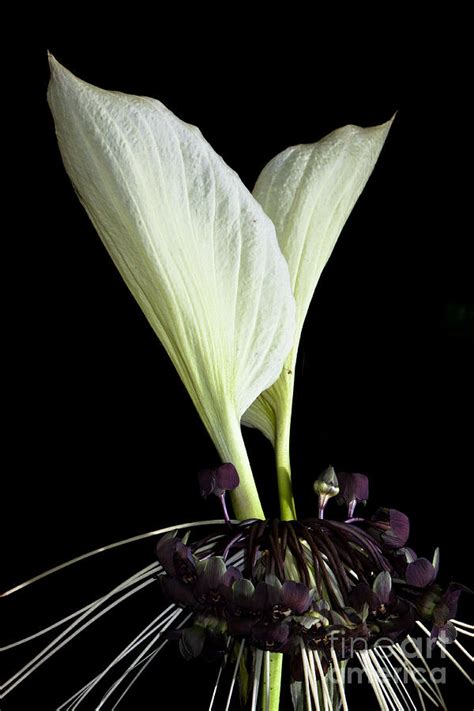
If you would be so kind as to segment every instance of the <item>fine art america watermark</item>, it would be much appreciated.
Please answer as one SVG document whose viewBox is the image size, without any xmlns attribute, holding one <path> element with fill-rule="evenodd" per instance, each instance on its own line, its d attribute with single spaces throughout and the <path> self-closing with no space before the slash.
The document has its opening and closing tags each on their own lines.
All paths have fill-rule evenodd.
<svg viewBox="0 0 474 711">
<path fill-rule="evenodd" d="M 339 639 L 338 650 L 342 657 L 348 659 L 360 658 L 360 655 L 369 654 L 376 668 L 378 678 L 392 683 L 405 685 L 410 682 L 421 683 L 426 679 L 437 685 L 446 684 L 446 669 L 443 663 L 447 656 L 443 649 L 436 649 L 430 639 L 410 637 L 395 645 L 392 639 L 382 637 L 369 646 L 366 639 L 362 637 L 353 637 L 345 639 Z M 350 665 L 345 672 L 345 684 L 360 684 L 367 681 L 367 672 L 363 663 L 362 666 Z M 326 674 L 334 676 L 334 682 L 338 682 L 334 667 L 330 666 Z M 430 660 L 435 660 L 435 665 L 429 664 Z"/>
</svg>

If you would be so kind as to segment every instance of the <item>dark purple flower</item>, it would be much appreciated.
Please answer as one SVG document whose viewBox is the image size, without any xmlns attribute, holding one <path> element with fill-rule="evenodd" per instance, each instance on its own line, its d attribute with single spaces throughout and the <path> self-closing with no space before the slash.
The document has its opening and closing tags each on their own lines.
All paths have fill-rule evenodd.
<svg viewBox="0 0 474 711">
<path fill-rule="evenodd" d="M 227 612 L 227 620 L 229 633 L 237 637 L 244 637 L 250 635 L 252 627 L 258 622 L 259 611 L 255 603 L 255 588 L 252 582 L 244 577 L 236 581 L 232 587 L 232 595 Z"/>
<path fill-rule="evenodd" d="M 378 600 L 374 594 L 370 585 L 364 581 L 356 585 L 351 591 L 349 595 L 349 600 L 350 604 L 358 613 L 363 614 L 365 605 L 366 607 L 366 613 L 376 610 L 378 605 Z"/>
<path fill-rule="evenodd" d="M 195 560 L 190 548 L 177 538 L 164 536 L 156 546 L 157 555 L 167 575 L 160 575 L 159 579 L 164 595 L 176 604 L 182 607 L 187 607 L 198 612 L 221 615 L 232 596 L 232 588 L 235 582 L 242 577 L 241 571 L 232 566 L 227 567 L 223 558 L 218 556 L 212 556 L 204 561 Z"/>
<path fill-rule="evenodd" d="M 210 558 L 205 561 L 200 571 L 193 591 L 196 599 L 201 608 L 210 611 L 223 610 L 227 602 L 231 597 L 231 593 L 234 582 L 240 578 L 241 574 L 238 569 L 231 567 L 227 568 L 226 564 L 223 558 L 215 556 Z"/>
<path fill-rule="evenodd" d="M 462 591 L 471 591 L 463 586 L 455 583 L 451 583 L 435 605 L 433 612 L 433 626 L 430 638 L 434 641 L 438 639 L 446 644 L 453 642 L 456 638 L 457 634 L 455 626 L 449 621 L 456 617 L 459 598 Z"/>
<path fill-rule="evenodd" d="M 195 581 L 197 574 L 194 559 L 190 548 L 184 544 L 180 539 L 170 536 L 163 536 L 156 545 L 156 554 L 159 561 L 167 574 L 176 577 L 185 583 L 189 583 Z"/>
<path fill-rule="evenodd" d="M 417 601 L 417 609 L 420 615 L 423 619 L 432 621 L 435 608 L 438 604 L 443 594 L 442 589 L 440 585 L 434 585 L 422 592 Z"/>
<path fill-rule="evenodd" d="M 376 513 L 372 516 L 369 528 L 370 534 L 382 542 L 388 548 L 400 548 L 404 546 L 408 539 L 410 527 L 408 516 L 395 509 L 379 508 Z"/>
<path fill-rule="evenodd" d="M 446 591 L 441 597 L 434 610 L 433 616 L 435 624 L 440 625 L 444 625 L 449 620 L 456 617 L 457 609 L 460 595 L 464 587 L 452 582 L 448 587 Z"/>
<path fill-rule="evenodd" d="M 179 606 L 184 608 L 188 607 L 192 609 L 200 609 L 198 602 L 195 598 L 192 585 L 186 584 L 177 578 L 166 575 L 159 577 L 159 582 L 164 595 L 169 600 Z"/>
<path fill-rule="evenodd" d="M 202 619 L 198 623 L 179 631 L 179 648 L 183 657 L 188 661 L 201 655 L 210 662 L 223 657 L 222 656 L 226 651 L 227 647 L 224 635 L 218 631 L 211 625 L 206 624 Z"/>
<path fill-rule="evenodd" d="M 204 469 L 199 472 L 198 476 L 201 494 L 205 498 L 212 493 L 221 498 L 227 491 L 235 489 L 239 484 L 239 476 L 233 464 L 229 463 L 225 463 L 214 469 Z"/>
<path fill-rule="evenodd" d="M 293 614 L 300 615 L 307 611 L 311 605 L 312 601 L 312 596 L 307 586 L 301 583 L 286 580 L 283 584 L 277 579 L 272 576 L 267 576 L 266 582 L 260 582 L 257 586 L 254 594 L 253 603 L 256 609 L 269 620 L 277 621 Z"/>
<path fill-rule="evenodd" d="M 287 642 L 289 635 L 289 626 L 284 623 L 257 623 L 252 627 L 251 634 L 252 641 L 260 648 L 265 650 L 278 651 Z"/>
<path fill-rule="evenodd" d="M 397 598 L 395 603 L 390 612 L 383 620 L 378 620 L 377 622 L 379 629 L 378 638 L 389 638 L 395 642 L 399 642 L 412 632 L 415 624 L 416 618 L 414 608 L 404 600 Z"/>
<path fill-rule="evenodd" d="M 411 560 L 408 563 L 405 573 L 406 582 L 413 587 L 423 588 L 433 583 L 437 575 L 439 566 L 439 549 L 436 549 L 433 559 L 433 563 L 425 558 L 417 558 L 415 553 L 410 550 L 410 556 Z"/>
<path fill-rule="evenodd" d="M 392 582 L 390 574 L 385 570 L 377 575 L 372 586 L 365 582 L 358 583 L 352 590 L 349 597 L 352 606 L 358 613 L 363 613 L 365 605 L 368 614 L 377 617 L 386 615 L 390 607 L 389 603 L 394 599 L 392 592 Z"/>
<path fill-rule="evenodd" d="M 251 581 L 246 578 L 241 578 L 234 583 L 232 587 L 232 596 L 233 606 L 240 611 L 244 611 L 254 609 L 253 602 L 255 590 L 255 587 Z"/>
<path fill-rule="evenodd" d="M 278 586 L 261 580 L 256 586 L 252 602 L 254 609 L 263 614 L 266 612 L 271 610 L 276 607 L 280 600 L 280 596 L 281 582 Z"/>
<path fill-rule="evenodd" d="M 345 502 L 348 507 L 348 518 L 352 518 L 357 504 L 361 502 L 365 504 L 367 501 L 369 493 L 369 486 L 368 477 L 361 473 L 351 473 L 341 472 L 336 475 L 339 483 L 339 499 Z"/>
<path fill-rule="evenodd" d="M 456 617 L 458 603 L 461 592 L 472 592 L 469 589 L 462 585 L 452 582 L 444 593 L 439 585 L 434 585 L 427 590 L 418 600 L 417 608 L 419 613 L 423 618 L 432 622 L 431 638 L 434 643 L 437 639 L 445 643 L 451 643 L 456 637 L 456 630 L 454 625 L 449 621 Z"/>
<path fill-rule="evenodd" d="M 405 634 L 411 630 L 414 624 L 414 612 L 411 605 L 397 596 L 392 589 L 392 580 L 390 575 L 386 570 L 377 575 L 372 587 L 363 582 L 358 584 L 351 592 L 349 597 L 351 605 L 360 614 L 362 619 L 366 624 L 372 639 L 387 637 L 395 641 L 402 638 Z"/>
<path fill-rule="evenodd" d="M 432 639 L 447 643 L 455 639 L 456 629 L 451 620 L 455 615 L 461 586 L 452 584 L 445 592 L 433 582 L 438 566 L 438 550 L 431 563 L 405 546 L 409 529 L 408 518 L 400 511 L 380 508 L 370 521 L 338 522 L 312 518 L 307 521 L 251 520 L 239 523 L 225 536 L 207 537 L 189 547 L 177 538 L 165 536 L 157 546 L 157 553 L 165 571 L 158 577 L 167 597 L 188 612 L 188 627 L 165 635 L 179 640 L 181 652 L 186 659 L 202 656 L 217 658 L 241 646 L 237 640 L 243 640 L 251 656 L 254 648 L 290 655 L 296 676 L 300 674 L 301 648 L 317 652 L 324 671 L 338 661 L 352 658 L 357 651 L 379 645 L 397 643 L 413 632 L 417 619 L 429 624 Z M 319 480 L 320 495 L 331 485 L 331 471 Z M 356 495 L 348 489 L 348 475 L 341 477 L 343 495 L 349 498 Z M 226 566 L 227 555 L 240 567 Z M 285 579 L 289 562 L 292 580 Z M 206 551 L 207 558 L 199 559 L 199 551 Z M 314 577 L 314 591 L 308 588 Z"/>
<path fill-rule="evenodd" d="M 182 655 L 186 660 L 190 660 L 199 656 L 203 650 L 206 639 L 206 631 L 202 626 L 194 625 L 192 627 L 186 628 L 182 631 L 179 642 L 179 648 Z"/>
<path fill-rule="evenodd" d="M 248 635 L 257 623 L 266 626 L 281 622 L 293 615 L 301 615 L 311 607 L 312 599 L 310 591 L 304 584 L 286 580 L 283 584 L 274 576 L 267 576 L 266 581 L 260 581 L 256 587 L 247 579 L 241 578 L 234 583 L 232 590 L 232 598 L 228 613 L 228 622 L 231 633 L 237 636 L 243 636 Z M 283 644 L 283 633 L 279 633 L 280 644 Z M 269 627 L 269 635 L 273 628 Z M 275 638 L 275 644 L 279 641 Z"/>
</svg>

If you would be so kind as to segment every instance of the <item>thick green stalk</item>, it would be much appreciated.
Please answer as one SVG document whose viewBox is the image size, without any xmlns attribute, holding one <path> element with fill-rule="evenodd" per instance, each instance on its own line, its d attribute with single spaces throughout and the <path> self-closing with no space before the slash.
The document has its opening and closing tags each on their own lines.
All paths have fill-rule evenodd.
<svg viewBox="0 0 474 711">
<path fill-rule="evenodd" d="M 223 461 L 232 462 L 239 473 L 240 483 L 238 487 L 230 493 L 233 507 L 236 517 L 241 520 L 252 518 L 265 519 L 242 435 L 240 424 L 230 417 L 223 428 L 222 439 L 218 448 Z M 270 657 L 270 702 L 268 711 L 278 711 L 279 707 L 282 667 L 282 654 L 276 654 L 272 653 Z M 265 708 L 266 692 L 264 680 L 263 689 L 263 708 Z"/>
<path fill-rule="evenodd" d="M 218 439 L 215 443 L 223 462 L 230 462 L 236 467 L 240 481 L 239 486 L 231 492 L 231 500 L 236 518 L 240 520 L 245 520 L 251 518 L 263 519 L 265 518 L 243 438 L 240 425 L 234 413 L 230 412 L 223 420 Z"/>
<path fill-rule="evenodd" d="M 291 477 L 290 452 L 290 435 L 294 388 L 294 377 L 296 358 L 294 350 L 289 356 L 284 366 L 283 373 L 275 387 L 272 405 L 274 416 L 275 437 L 274 441 L 280 508 L 280 520 L 296 520 L 296 514 Z"/>
<path fill-rule="evenodd" d="M 261 705 L 262 711 L 278 711 L 280 700 L 283 654 L 279 653 L 272 653 L 270 656 L 270 690 L 269 707 L 266 706 L 267 692 L 266 683 L 266 679 L 264 676 L 264 680 L 261 699 Z"/>
<path fill-rule="evenodd" d="M 293 378 L 284 380 L 286 386 L 283 393 L 286 408 L 282 411 L 286 414 L 282 417 L 278 417 L 279 412 L 275 413 L 276 420 L 275 437 L 275 452 L 281 520 L 296 520 L 296 511 L 291 478 L 290 447 L 291 414 L 293 397 Z M 270 697 L 268 711 L 278 711 L 280 704 L 280 698 L 283 657 L 282 653 L 272 653 L 270 657 Z M 264 689 L 263 704 L 266 704 L 266 689 Z M 292 371 L 286 373 L 293 375 Z M 291 363 L 294 369 L 294 362 Z"/>
<path fill-rule="evenodd" d="M 264 519 L 265 518 L 248 457 L 240 426 L 236 419 L 231 415 L 223 422 L 222 433 L 217 444 L 220 455 L 223 461 L 233 463 L 239 473 L 240 483 L 235 491 L 230 492 L 232 504 L 236 517 L 241 520 L 252 518 Z M 283 654 L 273 653 L 270 656 L 270 700 L 268 711 L 278 711 L 279 707 Z M 285 507 L 281 504 L 282 511 L 286 511 L 289 519 L 294 517 L 288 514 L 295 508 L 290 508 L 292 500 L 291 481 L 288 477 L 288 483 L 285 489 Z M 281 442 L 284 447 L 289 440 L 289 433 L 282 432 Z M 287 463 L 289 477 L 289 458 L 288 453 L 283 459 L 284 451 L 281 451 L 281 461 Z M 263 708 L 265 708 L 267 694 L 264 679 L 263 688 Z M 286 481 L 282 474 L 281 481 Z M 280 475 L 278 479 L 280 491 Z"/>
<path fill-rule="evenodd" d="M 285 521 L 296 519 L 296 512 L 291 479 L 290 450 L 289 451 L 291 419 L 285 417 L 277 423 L 277 427 L 275 443 L 275 450 L 277 474 L 280 508 L 280 518 Z"/>
</svg>

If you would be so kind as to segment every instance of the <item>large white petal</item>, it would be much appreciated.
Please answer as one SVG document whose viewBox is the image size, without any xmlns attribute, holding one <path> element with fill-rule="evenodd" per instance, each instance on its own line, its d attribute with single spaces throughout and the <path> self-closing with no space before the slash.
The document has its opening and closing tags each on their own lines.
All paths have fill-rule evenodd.
<svg viewBox="0 0 474 711">
<path fill-rule="evenodd" d="M 296 301 L 297 325 L 292 349 L 286 360 L 280 377 L 270 389 L 263 393 L 244 415 L 243 422 L 258 428 L 278 447 L 278 438 L 282 449 L 287 448 L 293 391 L 293 375 L 301 332 L 306 314 L 320 275 L 329 258 L 344 224 L 364 187 L 376 163 L 391 124 L 389 123 L 366 129 L 351 125 L 336 130 L 315 144 L 293 146 L 277 155 L 263 170 L 255 186 L 254 195 L 274 222 L 280 247 L 289 265 L 291 282 Z"/>
<path fill-rule="evenodd" d="M 80 199 L 113 260 L 171 358 L 223 460 L 235 463 L 242 481 L 235 498 L 238 515 L 262 515 L 258 506 L 244 512 L 245 502 L 258 501 L 240 433 L 239 418 L 256 397 L 276 380 L 294 337 L 294 305 L 287 266 L 277 242 L 273 224 L 237 176 L 210 147 L 197 128 L 182 122 L 157 100 L 101 90 L 81 81 L 51 58 L 52 75 L 48 95 L 64 165 Z"/>
</svg>

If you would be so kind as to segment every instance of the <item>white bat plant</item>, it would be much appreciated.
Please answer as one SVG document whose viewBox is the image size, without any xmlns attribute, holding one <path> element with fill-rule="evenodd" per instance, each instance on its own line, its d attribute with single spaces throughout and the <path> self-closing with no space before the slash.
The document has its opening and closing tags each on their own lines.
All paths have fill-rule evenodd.
<svg viewBox="0 0 474 711">
<path fill-rule="evenodd" d="M 343 677 L 348 658 L 357 659 L 367 675 L 381 709 L 402 708 L 403 692 L 385 677 L 396 661 L 409 676 L 417 693 L 446 708 L 434 679 L 423 681 L 401 644 L 417 624 L 446 652 L 446 644 L 473 627 L 453 619 L 461 586 L 450 586 L 444 591 L 434 583 L 438 570 L 438 553 L 431 563 L 405 547 L 409 526 L 404 513 L 380 508 L 370 520 L 353 517 L 355 507 L 368 496 L 367 478 L 361 474 L 336 473 L 330 466 L 313 485 L 319 499 L 319 519 L 298 522 L 291 487 L 290 432 L 295 366 L 303 325 L 316 285 L 347 219 L 375 165 L 392 122 L 369 128 L 345 125 L 314 144 L 294 146 L 280 153 L 262 170 L 252 195 L 194 127 L 180 120 L 157 100 L 99 89 L 77 78 L 50 56 L 51 75 L 48 96 L 64 165 L 80 200 L 114 262 L 174 364 L 224 464 L 199 475 L 202 493 L 223 497 L 230 490 L 235 519 L 230 521 L 224 504 L 225 521 L 178 524 L 157 545 L 158 560 L 96 601 L 34 636 L 64 624 L 68 627 L 3 685 L 5 695 L 106 610 L 159 579 L 163 593 L 171 603 L 108 666 L 59 708 L 84 708 L 119 662 L 140 650 L 124 673 L 99 697 L 95 708 L 114 708 L 166 642 L 165 633 L 172 627 L 186 659 L 212 650 L 222 661 L 210 707 L 217 703 L 220 677 L 229 673 L 229 685 L 222 706 L 229 709 L 237 677 L 240 681 L 241 698 L 253 708 L 278 709 L 283 656 L 291 658 L 292 674 L 291 691 L 295 709 L 348 709 Z M 274 444 L 281 520 L 265 518 L 241 431 L 241 422 L 259 429 Z M 323 517 L 327 501 L 337 493 L 349 508 L 347 521 L 328 521 Z M 167 531 L 163 528 L 86 554 L 4 593 L 4 597 L 46 575 L 94 554 Z M 188 534 L 180 541 L 175 532 L 214 523 L 220 526 L 212 537 L 188 545 Z M 388 645 L 381 653 L 376 644 L 383 638 Z M 8 649 L 30 641 L 27 637 L 4 648 Z M 365 649 L 353 645 L 356 639 L 366 643 Z"/>
</svg>

